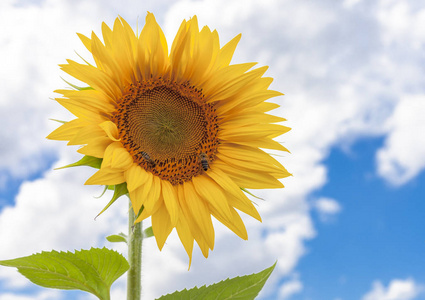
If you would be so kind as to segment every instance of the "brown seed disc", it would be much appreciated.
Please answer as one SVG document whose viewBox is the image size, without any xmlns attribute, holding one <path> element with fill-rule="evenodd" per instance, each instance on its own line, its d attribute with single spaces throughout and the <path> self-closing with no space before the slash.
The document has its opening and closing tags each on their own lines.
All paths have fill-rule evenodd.
<svg viewBox="0 0 425 300">
<path fill-rule="evenodd" d="M 111 120 L 117 125 L 122 143 L 132 156 L 134 161 L 142 167 L 163 179 L 169 181 L 174 185 L 189 181 L 194 176 L 201 174 L 207 165 L 213 161 L 219 142 L 217 137 L 218 125 L 215 107 L 211 104 L 207 104 L 201 91 L 192 86 L 188 82 L 181 84 L 164 80 L 160 78 L 132 84 L 125 90 L 124 96 L 118 101 L 118 107 Z"/>
</svg>

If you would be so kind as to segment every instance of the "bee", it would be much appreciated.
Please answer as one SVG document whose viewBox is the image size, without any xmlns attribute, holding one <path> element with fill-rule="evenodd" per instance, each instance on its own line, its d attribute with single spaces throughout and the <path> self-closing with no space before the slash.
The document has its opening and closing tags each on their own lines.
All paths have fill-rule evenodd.
<svg viewBox="0 0 425 300">
<path fill-rule="evenodd" d="M 203 153 L 202 152 L 199 156 L 203 170 L 206 171 L 208 170 L 209 166 L 209 160 L 207 154 Z"/>
<path fill-rule="evenodd" d="M 144 151 L 141 151 L 141 155 L 148 163 L 151 167 L 155 167 L 156 164 L 153 159 L 150 158 L 149 154 Z"/>
</svg>

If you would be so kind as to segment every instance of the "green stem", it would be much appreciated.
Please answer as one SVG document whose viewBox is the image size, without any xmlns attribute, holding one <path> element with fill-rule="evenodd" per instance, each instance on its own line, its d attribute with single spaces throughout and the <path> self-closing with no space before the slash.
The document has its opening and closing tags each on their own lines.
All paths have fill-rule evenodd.
<svg viewBox="0 0 425 300">
<path fill-rule="evenodd" d="M 130 266 L 127 276 L 127 300 L 141 300 L 141 292 L 142 288 L 141 283 L 141 275 L 142 253 L 142 241 L 143 237 L 142 232 L 142 222 L 134 224 L 136 217 L 133 210 L 132 206 L 130 201 L 129 218 L 129 223 L 128 246 L 128 259 Z"/>
</svg>

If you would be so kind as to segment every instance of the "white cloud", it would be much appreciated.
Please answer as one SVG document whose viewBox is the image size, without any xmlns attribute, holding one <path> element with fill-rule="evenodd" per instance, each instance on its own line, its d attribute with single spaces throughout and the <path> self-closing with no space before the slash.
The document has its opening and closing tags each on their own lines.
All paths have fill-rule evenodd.
<svg viewBox="0 0 425 300">
<path fill-rule="evenodd" d="M 301 256 L 306 252 L 303 244 L 304 240 L 312 238 L 315 234 L 309 217 L 301 213 L 297 214 L 293 214 L 286 216 L 282 214 L 280 228 L 277 228 L 266 236 L 265 243 L 268 251 L 272 257 L 276 257 L 279 263 L 277 267 L 282 275 L 286 275 L 293 270 Z"/>
<path fill-rule="evenodd" d="M 4 293 L 0 294 L 0 300 L 58 300 L 63 299 L 60 292 L 55 290 L 46 290 L 41 292 L 32 294 L 33 295 L 17 295 L 10 293 Z"/>
<path fill-rule="evenodd" d="M 290 299 L 293 295 L 302 291 L 303 287 L 303 285 L 301 281 L 296 277 L 292 278 L 283 284 L 279 289 L 279 299 L 285 300 L 286 299 Z"/>
<path fill-rule="evenodd" d="M 408 279 L 395 279 L 390 282 L 387 288 L 379 281 L 374 282 L 371 290 L 367 294 L 362 297 L 362 300 L 413 300 L 423 291 L 423 287 L 414 281 L 414 280 L 410 278 Z"/>
<path fill-rule="evenodd" d="M 351 8 L 356 5 L 360 3 L 363 0 L 345 0 L 343 4 L 345 6 L 348 8 Z"/>
<path fill-rule="evenodd" d="M 411 47 L 415 50 L 420 50 L 422 46 L 422 42 L 425 38 L 425 7 L 419 3 L 401 1 L 393 0 L 389 1 L 385 0 L 381 0 L 379 4 L 380 8 L 377 16 L 383 27 L 382 35 L 386 43 L 393 45 L 401 46 L 400 42 L 404 43 L 406 47 Z"/>
<path fill-rule="evenodd" d="M 419 112 L 424 110 L 425 84 L 423 66 L 422 48 L 425 37 L 424 21 L 425 7 L 414 2 L 394 1 L 381 1 L 379 5 L 380 9 L 377 13 L 377 17 L 382 29 L 382 41 L 386 48 L 391 50 L 385 59 L 381 58 L 385 72 L 392 75 L 395 79 L 391 81 L 391 87 L 396 93 L 397 101 L 392 112 L 382 126 L 387 134 L 384 147 L 377 152 L 377 162 L 378 174 L 394 185 L 402 185 L 414 178 L 425 169 L 424 148 L 424 140 L 422 132 L 425 128 L 425 123 L 421 117 Z"/>
<path fill-rule="evenodd" d="M 318 199 L 313 202 L 313 207 L 316 209 L 319 214 L 320 219 L 325 222 L 328 221 L 342 210 L 341 206 L 336 200 L 329 198 L 327 198 L 323 197 Z"/>
<path fill-rule="evenodd" d="M 387 125 L 389 128 L 389 133 L 384 146 L 377 154 L 378 171 L 380 175 L 392 183 L 397 185 L 404 184 L 421 172 L 425 167 L 425 135 L 422 133 L 425 132 L 425 120 L 420 112 L 425 112 L 425 95 L 409 95 L 402 98 L 395 109 Z"/>
<path fill-rule="evenodd" d="M 327 214 L 335 214 L 339 212 L 340 212 L 341 208 L 340 204 L 335 200 L 334 199 L 326 198 L 321 198 L 317 200 L 316 200 L 314 204 L 316 208 L 320 213 Z"/>
</svg>

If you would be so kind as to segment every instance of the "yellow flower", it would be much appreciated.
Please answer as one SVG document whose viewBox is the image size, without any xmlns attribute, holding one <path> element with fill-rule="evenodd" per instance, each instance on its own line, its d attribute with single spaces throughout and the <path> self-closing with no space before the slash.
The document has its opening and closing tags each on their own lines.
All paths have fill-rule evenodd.
<svg viewBox="0 0 425 300">
<path fill-rule="evenodd" d="M 214 245 L 214 230 L 211 215 L 243 239 L 247 239 L 247 232 L 237 209 L 261 221 L 260 215 L 245 193 L 245 189 L 263 189 L 284 187 L 278 179 L 290 175 L 279 162 L 261 149 L 288 150 L 272 139 L 286 132 L 290 129 L 275 123 L 286 120 L 266 113 L 279 105 L 264 101 L 282 94 L 268 89 L 273 78 L 262 77 L 268 67 L 252 69 L 255 63 L 229 64 L 240 38 L 240 34 L 220 48 L 218 33 L 204 26 L 199 32 L 196 16 L 188 21 L 183 21 L 171 47 L 170 53 L 163 33 L 152 14 L 148 12 L 145 25 L 138 38 L 124 19 L 117 17 L 112 30 L 103 22 L 102 27 L 103 43 L 93 32 L 90 38 L 79 34 L 80 39 L 93 56 L 95 65 L 68 60 L 60 69 L 91 87 L 77 90 L 57 90 L 63 97 L 55 99 L 78 118 L 61 126 L 49 135 L 49 139 L 69 141 L 68 145 L 82 145 L 78 153 L 102 159 L 101 167 L 85 184 L 114 185 L 126 183 L 135 214 L 143 210 L 136 222 L 152 217 L 152 227 L 159 249 L 163 246 L 172 229 L 176 228 L 179 237 L 190 258 L 195 240 L 206 258 Z"/>
</svg>

